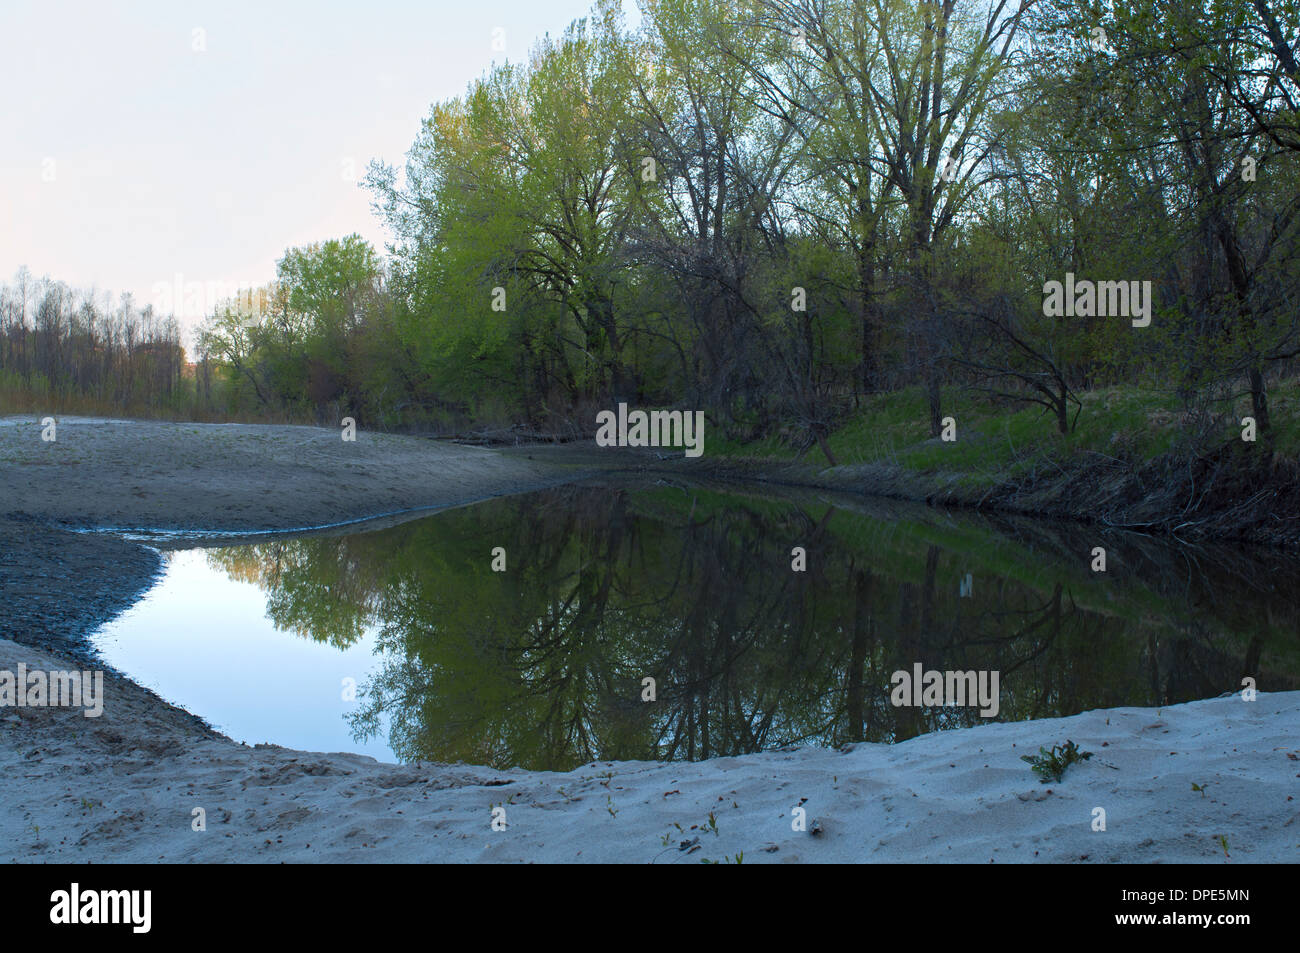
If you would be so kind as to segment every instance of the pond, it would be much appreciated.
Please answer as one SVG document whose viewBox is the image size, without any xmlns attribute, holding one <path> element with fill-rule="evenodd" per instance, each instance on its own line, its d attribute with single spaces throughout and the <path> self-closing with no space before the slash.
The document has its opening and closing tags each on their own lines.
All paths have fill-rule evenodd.
<svg viewBox="0 0 1300 953">
<path fill-rule="evenodd" d="M 1300 688 L 1300 560 L 1266 552 L 1189 546 L 1099 528 L 961 514 L 855 497 L 685 485 L 575 485 L 448 510 L 384 528 L 168 552 L 164 576 L 138 604 L 93 635 L 105 661 L 241 741 L 324 751 L 355 751 L 386 760 L 456 762 L 563 771 L 593 760 L 695 760 L 795 745 L 837 746 L 855 741 L 896 741 L 983 721 L 976 705 L 895 705 L 892 675 L 901 670 L 998 673 L 997 720 L 1044 718 L 1106 707 L 1173 704 L 1239 690 L 1245 676 L 1267 691 Z M 1095 571 L 1097 546 L 1106 549 L 1106 571 Z"/>
</svg>

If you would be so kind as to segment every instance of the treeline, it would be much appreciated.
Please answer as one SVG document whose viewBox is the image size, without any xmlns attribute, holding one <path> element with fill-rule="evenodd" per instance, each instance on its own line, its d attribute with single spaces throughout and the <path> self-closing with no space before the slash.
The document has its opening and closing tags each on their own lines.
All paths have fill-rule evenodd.
<svg viewBox="0 0 1300 953">
<path fill-rule="evenodd" d="M 1014 402 L 1039 401 L 1069 430 L 1080 390 L 1121 382 L 1168 388 L 1200 415 L 1249 390 L 1261 428 L 1268 430 L 1268 377 L 1288 371 L 1296 353 L 1296 216 L 1300 203 L 1296 6 L 1268 0 L 1115 5 L 1069 0 L 753 0 L 658 0 L 644 3 L 641 30 L 624 29 L 613 2 L 536 48 L 527 65 L 498 66 L 459 98 L 433 108 L 403 170 L 373 165 L 368 182 L 398 240 L 392 261 L 393 329 L 413 355 L 424 395 L 471 410 L 486 400 L 542 426 L 620 400 L 706 409 L 711 421 L 745 438 L 782 429 L 797 443 L 820 439 L 864 394 L 920 384 L 929 396 L 931 433 L 939 432 L 945 384 L 963 384 Z M 1137 328 L 1124 316 L 1045 316 L 1043 284 L 1069 275 L 1081 282 L 1151 281 L 1151 325 Z"/>
<path fill-rule="evenodd" d="M 174 317 L 157 315 L 151 305 L 138 307 L 125 295 L 116 306 L 92 292 L 77 291 L 47 278 L 35 281 L 26 269 L 20 269 L 11 284 L 0 284 L 0 398 L 13 406 L 34 402 L 33 407 L 52 410 L 67 405 L 112 408 L 179 411 L 189 408 L 192 390 L 184 387 L 185 354 Z"/>
<path fill-rule="evenodd" d="M 640 28 L 628 29 L 614 0 L 601 0 L 590 16 L 537 45 L 526 63 L 495 66 L 461 96 L 433 107 L 401 169 L 373 163 L 365 182 L 396 239 L 384 261 L 357 236 L 287 252 L 273 287 L 218 309 L 200 336 L 198 358 L 212 365 L 221 388 L 202 398 L 241 412 L 349 414 L 370 427 L 443 426 L 511 422 L 550 432 L 594 429 L 594 413 L 617 402 L 706 410 L 711 427 L 743 439 L 777 434 L 802 447 L 818 443 L 869 395 L 915 386 L 927 396 L 930 433 L 938 433 L 952 386 L 968 387 L 1008 406 L 1040 403 L 1063 433 L 1074 427 L 1084 391 L 1119 384 L 1161 390 L 1181 400 L 1191 435 L 1248 393 L 1262 435 L 1270 432 L 1269 382 L 1291 372 L 1300 344 L 1296 324 L 1300 127 L 1299 8 L 1288 0 L 1184 0 L 1128 6 L 1088 0 L 642 0 Z M 1045 284 L 1099 290 L 1066 302 L 1064 314 L 1044 314 Z"/>
<path fill-rule="evenodd" d="M 394 428 L 435 422 L 430 416 L 406 413 L 419 391 L 418 369 L 403 339 L 394 332 L 393 317 L 398 302 L 387 290 L 384 264 L 371 246 L 357 235 L 289 250 L 278 263 L 276 282 L 221 304 L 198 334 L 196 354 L 201 368 L 211 370 L 201 377 L 200 402 L 207 406 L 221 405 L 229 414 L 268 414 L 335 422 L 344 415 L 356 416 L 364 425 Z"/>
</svg>

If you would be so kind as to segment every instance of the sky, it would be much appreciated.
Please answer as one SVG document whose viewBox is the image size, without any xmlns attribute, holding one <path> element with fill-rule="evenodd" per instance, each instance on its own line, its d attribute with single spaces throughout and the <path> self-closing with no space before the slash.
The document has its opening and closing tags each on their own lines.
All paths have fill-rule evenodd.
<svg viewBox="0 0 1300 953">
<path fill-rule="evenodd" d="M 0 15 L 0 281 L 9 281 L 20 266 L 79 288 L 134 296 L 135 302 L 177 314 L 188 329 L 226 292 L 269 282 L 286 248 L 358 232 L 381 250 L 391 238 L 371 209 L 371 196 L 359 185 L 371 158 L 400 165 L 432 104 L 458 95 L 495 61 L 523 62 L 538 37 L 557 34 L 592 7 L 591 0 L 421 0 L 223 2 L 3 0 Z M 629 1 L 629 23 L 638 21 Z"/>
<path fill-rule="evenodd" d="M 275 626 L 268 616 L 268 594 L 251 583 L 237 580 L 207 562 L 207 550 L 195 549 L 165 553 L 164 576 L 134 605 L 90 636 L 105 662 L 205 720 L 234 740 L 248 744 L 271 743 L 301 750 L 360 753 L 391 762 L 398 760 L 390 748 L 386 717 L 380 734 L 367 740 L 355 739 L 344 716 L 361 708 L 358 698 L 345 696 L 344 687 L 360 689 L 380 670 L 385 658 L 375 653 L 376 632 L 369 628 L 345 650 Z"/>
</svg>

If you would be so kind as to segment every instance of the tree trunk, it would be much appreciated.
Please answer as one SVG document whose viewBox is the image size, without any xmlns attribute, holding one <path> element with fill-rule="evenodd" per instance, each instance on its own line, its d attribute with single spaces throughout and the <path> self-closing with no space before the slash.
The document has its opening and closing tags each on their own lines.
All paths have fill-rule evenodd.
<svg viewBox="0 0 1300 953">
<path fill-rule="evenodd" d="M 1256 422 L 1258 433 L 1263 434 L 1270 434 L 1270 422 L 1265 379 L 1260 365 L 1256 363 L 1249 366 L 1248 375 L 1252 405 L 1252 412 Z"/>
<path fill-rule="evenodd" d="M 930 425 L 932 438 L 940 435 L 942 429 L 941 422 L 941 388 L 938 376 L 933 364 L 929 364 L 926 371 L 927 377 L 927 392 L 930 414 Z"/>
</svg>

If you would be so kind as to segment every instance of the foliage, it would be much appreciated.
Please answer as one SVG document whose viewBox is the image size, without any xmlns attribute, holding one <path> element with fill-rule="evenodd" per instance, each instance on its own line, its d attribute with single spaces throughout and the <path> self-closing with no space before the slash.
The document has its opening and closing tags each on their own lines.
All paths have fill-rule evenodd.
<svg viewBox="0 0 1300 953">
<path fill-rule="evenodd" d="M 1081 752 L 1073 741 L 1068 740 L 1064 745 L 1055 745 L 1050 751 L 1040 747 L 1038 756 L 1022 756 L 1021 760 L 1028 762 L 1040 779 L 1040 783 L 1060 782 L 1066 769 L 1072 764 L 1093 758 L 1093 752 Z"/>
</svg>

